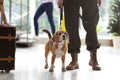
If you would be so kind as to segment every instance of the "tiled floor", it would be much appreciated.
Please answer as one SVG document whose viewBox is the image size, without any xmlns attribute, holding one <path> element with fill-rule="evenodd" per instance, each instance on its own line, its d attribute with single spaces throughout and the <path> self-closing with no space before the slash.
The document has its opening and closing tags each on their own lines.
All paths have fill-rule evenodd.
<svg viewBox="0 0 120 80">
<path fill-rule="evenodd" d="M 98 51 L 98 57 L 99 63 L 102 69 L 101 71 L 92 71 L 90 66 L 88 65 L 89 59 L 89 53 L 85 48 L 87 47 L 83 46 L 82 45 L 81 52 L 79 55 L 79 64 L 80 68 L 76 70 L 71 71 L 61 72 L 61 61 L 60 59 L 56 59 L 55 64 L 55 68 L 53 73 L 49 72 L 48 69 L 44 69 L 44 44 L 35 44 L 31 47 L 25 48 L 17 48 L 16 51 L 16 57 L 15 66 L 15 70 L 12 70 L 9 74 L 5 73 L 0 73 L 0 80 L 120 80 L 120 49 L 115 49 L 112 47 L 104 47 L 102 46 Z M 71 59 L 69 54 L 67 54 L 66 57 L 66 65 L 68 65 Z M 49 64 L 50 62 L 51 56 L 50 54 L 49 59 Z"/>
</svg>

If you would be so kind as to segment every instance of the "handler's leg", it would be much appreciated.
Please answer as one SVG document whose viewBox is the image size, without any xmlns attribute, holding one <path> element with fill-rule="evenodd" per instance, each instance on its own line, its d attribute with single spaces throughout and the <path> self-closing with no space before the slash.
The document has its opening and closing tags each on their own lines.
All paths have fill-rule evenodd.
<svg viewBox="0 0 120 80">
<path fill-rule="evenodd" d="M 85 29 L 87 33 L 86 34 L 86 40 L 87 50 L 91 51 L 90 52 L 90 62 L 89 63 L 91 67 L 92 65 L 92 69 L 95 70 L 100 70 L 102 69 L 98 66 L 97 55 L 97 50 L 100 46 L 99 42 L 98 41 L 96 29 L 97 23 L 98 25 L 99 15 L 97 3 L 97 0 L 85 0 L 86 2 L 83 6 L 82 4 L 83 15 L 84 21 L 83 19 L 83 24 Z"/>
<path fill-rule="evenodd" d="M 75 1 L 79 1 L 80 0 L 73 1 L 75 0 L 64 0 L 64 4 L 65 18 L 65 23 L 66 29 L 69 34 L 69 40 L 68 49 L 68 53 L 72 54 L 71 55 L 72 60 L 68 66 L 66 68 L 67 70 L 71 70 L 78 69 L 79 68 L 78 63 L 78 53 L 80 53 L 80 48 L 81 44 L 79 34 L 79 15 L 75 13 L 77 13 L 78 12 L 79 14 L 79 5 L 78 4 L 74 5 L 73 3 L 78 3 Z M 70 4 L 76 8 L 77 12 L 74 12 L 74 10 L 70 5 Z"/>
</svg>

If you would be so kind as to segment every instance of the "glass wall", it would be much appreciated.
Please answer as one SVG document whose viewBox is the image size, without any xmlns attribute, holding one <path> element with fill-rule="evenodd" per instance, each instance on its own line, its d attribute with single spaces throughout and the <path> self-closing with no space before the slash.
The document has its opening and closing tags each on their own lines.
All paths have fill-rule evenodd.
<svg viewBox="0 0 120 80">
<path fill-rule="evenodd" d="M 12 24 L 16 26 L 17 30 L 20 30 L 25 31 L 27 29 L 27 22 L 28 20 L 29 22 L 29 18 L 27 21 L 28 16 L 28 12 L 29 14 L 28 9 L 28 0 L 4 0 L 5 7 L 5 11 L 8 21 L 10 17 L 11 16 L 11 25 Z M 11 3 L 11 14 L 10 16 L 10 1 Z M 30 25 L 28 25 L 29 29 L 30 29 Z M 28 23 L 29 24 L 31 22 Z"/>
<path fill-rule="evenodd" d="M 99 36 L 100 35 L 108 35 L 108 32 L 107 27 L 109 22 L 107 21 L 109 21 L 110 9 L 110 1 L 113 1 L 111 0 L 102 0 L 102 3 L 100 7 L 99 8 L 100 18 L 97 28 Z"/>
<path fill-rule="evenodd" d="M 39 6 L 40 4 L 40 0 L 29 0 L 30 1 L 28 5 L 28 0 L 9 0 L 4 0 L 5 8 L 5 12 L 7 16 L 8 21 L 9 21 L 10 5 L 10 1 L 11 1 L 12 4 L 11 5 L 12 5 L 11 10 L 12 15 L 11 16 L 11 23 L 16 25 L 17 29 L 18 30 L 20 30 L 25 31 L 28 27 L 28 29 L 30 33 L 32 28 L 33 29 L 32 27 L 34 27 L 33 24 L 33 17 L 36 10 Z M 107 29 L 109 18 L 110 10 L 109 12 L 110 8 L 109 10 L 110 6 L 110 1 L 113 1 L 111 0 L 102 0 L 102 4 L 99 8 L 100 14 L 100 18 L 99 23 L 97 29 L 98 34 L 101 35 L 108 35 L 107 30 Z M 59 9 L 58 9 L 56 0 L 54 0 L 54 11 L 53 15 L 56 28 L 58 29 L 59 25 L 59 24 L 60 20 L 59 22 L 60 13 Z M 46 14 L 45 13 L 40 17 L 39 22 L 39 28 L 46 28 L 50 30 L 50 26 L 48 21 L 47 18 Z M 27 28 L 27 24 L 28 22 L 28 26 Z M 28 6 L 29 4 L 29 8 Z M 29 18 L 27 17 L 29 16 Z M 29 15 L 28 14 L 29 12 Z"/>
</svg>

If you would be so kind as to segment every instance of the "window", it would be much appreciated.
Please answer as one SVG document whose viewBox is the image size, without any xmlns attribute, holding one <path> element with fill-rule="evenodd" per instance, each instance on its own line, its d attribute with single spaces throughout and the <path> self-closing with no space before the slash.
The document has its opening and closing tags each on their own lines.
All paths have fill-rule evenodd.
<svg viewBox="0 0 120 80">
<path fill-rule="evenodd" d="M 30 24 L 29 19 L 27 19 L 29 15 L 27 14 L 29 13 L 28 8 L 29 10 L 28 4 L 28 0 L 4 0 L 5 9 L 6 17 L 7 15 L 7 19 L 10 23 L 10 19 L 9 18 L 11 17 L 11 24 L 15 25 L 18 31 L 19 30 L 26 31 L 27 27 L 27 22 L 28 20 L 28 25 L 29 23 Z M 11 16 L 10 14 L 10 2 L 11 4 Z M 29 25 L 28 26 L 29 31 L 30 29 L 30 25 Z"/>
<path fill-rule="evenodd" d="M 110 0 L 102 0 L 102 4 L 99 8 L 100 17 L 99 22 L 97 28 L 99 36 L 100 35 L 108 35 L 108 34 L 107 31 L 108 33 L 107 27 L 109 22 L 107 21 L 109 21 L 109 17 L 110 13 L 109 14 L 110 10 L 109 12 L 110 6 Z M 112 1 L 113 0 L 111 0 L 111 1 Z"/>
<path fill-rule="evenodd" d="M 31 27 L 33 27 L 33 25 L 31 25 L 33 18 L 34 14 L 30 12 L 33 12 L 35 12 L 37 8 L 38 8 L 40 4 L 40 0 L 29 0 L 30 1 L 30 4 L 29 5 L 32 5 L 33 7 L 30 6 L 28 7 L 28 2 L 28 0 L 23 0 L 22 1 L 22 7 L 21 4 L 21 0 L 4 0 L 5 8 L 5 12 L 7 16 L 8 21 L 9 19 L 9 13 L 10 1 L 12 1 L 12 13 L 11 17 L 12 17 L 11 23 L 16 25 L 17 26 L 17 30 L 24 30 L 22 31 L 26 30 L 27 26 L 27 17 L 29 12 L 29 18 L 28 21 L 29 19 L 28 23 L 29 23 L 28 27 L 29 29 L 27 30 L 31 31 Z M 107 30 L 108 23 L 109 19 L 109 15 L 110 1 L 113 1 L 111 0 L 102 0 L 102 5 L 99 7 L 100 17 L 99 23 L 97 29 L 99 35 L 108 35 Z M 59 19 L 60 15 L 59 17 L 60 13 L 59 10 L 57 6 L 56 0 L 54 0 L 54 19 L 55 25 L 57 28 L 58 30 L 59 24 Z M 50 29 L 50 26 L 47 19 L 45 18 L 47 18 L 45 14 L 43 14 L 39 20 L 39 28 L 45 27 L 44 28 Z M 29 8 L 30 8 L 29 10 L 30 11 L 28 12 L 28 9 Z M 21 22 L 21 17 L 22 17 L 22 21 Z M 34 8 L 35 9 L 31 9 L 31 8 Z M 21 15 L 22 13 L 22 16 Z"/>
</svg>

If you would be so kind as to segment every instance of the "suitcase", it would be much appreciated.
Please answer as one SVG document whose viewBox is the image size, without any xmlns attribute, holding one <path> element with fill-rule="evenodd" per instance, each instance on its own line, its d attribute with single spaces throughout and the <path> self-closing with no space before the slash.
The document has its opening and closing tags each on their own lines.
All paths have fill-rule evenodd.
<svg viewBox="0 0 120 80">
<path fill-rule="evenodd" d="M 14 70 L 15 68 L 15 54 L 16 48 L 16 44 L 15 40 L 16 42 L 15 36 L 16 38 L 16 28 L 11 26 L 10 27 L 8 26 L 0 26 L 0 71 L 1 69 L 3 73 L 3 70 L 6 70 L 4 71 L 8 73 L 11 71 L 9 70 Z"/>
</svg>

